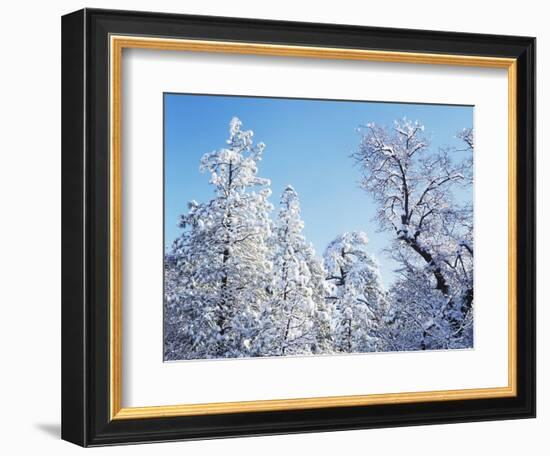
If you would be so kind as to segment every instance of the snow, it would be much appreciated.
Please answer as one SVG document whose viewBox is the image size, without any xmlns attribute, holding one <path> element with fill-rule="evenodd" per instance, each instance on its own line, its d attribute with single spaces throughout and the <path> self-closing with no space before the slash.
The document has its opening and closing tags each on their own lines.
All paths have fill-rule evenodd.
<svg viewBox="0 0 550 456">
<path fill-rule="evenodd" d="M 305 236 L 298 191 L 290 182 L 281 194 L 275 218 L 269 179 L 259 176 L 259 164 L 266 150 L 265 143 L 254 144 L 252 131 L 244 129 L 241 121 L 235 116 L 229 123 L 229 136 L 224 147 L 202 155 L 200 171 L 208 175 L 214 196 L 206 202 L 190 201 L 178 222 L 182 231 L 165 256 L 165 360 L 323 354 L 472 347 L 473 341 L 473 207 L 453 200 L 453 186 L 472 187 L 472 159 L 453 164 L 450 149 L 430 153 L 422 124 L 404 119 L 395 122 L 392 130 L 370 123 L 360 128 L 361 142 L 353 158 L 360 166 L 361 188 L 370 193 L 378 205 L 379 228 L 396 234 L 390 253 L 403 266 L 398 269 L 399 279 L 388 291 L 383 287 L 377 260 L 368 250 L 368 235 L 362 231 L 337 233 L 320 260 Z M 473 153 L 473 130 L 463 130 L 457 135 Z"/>
</svg>

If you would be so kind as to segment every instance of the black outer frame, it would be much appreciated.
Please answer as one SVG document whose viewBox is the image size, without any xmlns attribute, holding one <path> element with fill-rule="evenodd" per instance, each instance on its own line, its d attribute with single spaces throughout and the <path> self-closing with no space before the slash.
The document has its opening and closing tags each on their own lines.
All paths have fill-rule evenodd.
<svg viewBox="0 0 550 456">
<path fill-rule="evenodd" d="M 371 428 L 535 417 L 535 95 L 535 38 L 489 35 L 259 20 L 107 10 L 84 9 L 62 17 L 62 438 L 81 446 L 92 446 L 131 443 Z M 517 123 L 518 168 L 517 185 L 517 287 L 518 291 L 517 350 L 518 396 L 511 398 L 485 399 L 342 407 L 335 408 L 109 421 L 109 57 L 108 38 L 110 34 L 140 35 L 230 41 L 413 52 L 518 58 Z"/>
</svg>

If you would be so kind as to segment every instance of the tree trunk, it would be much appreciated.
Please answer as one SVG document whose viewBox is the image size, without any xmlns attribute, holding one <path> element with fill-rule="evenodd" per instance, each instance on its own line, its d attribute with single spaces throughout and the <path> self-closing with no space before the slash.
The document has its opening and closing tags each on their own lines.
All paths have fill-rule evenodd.
<svg viewBox="0 0 550 456">
<path fill-rule="evenodd" d="M 223 251 L 222 262 L 222 267 L 224 274 L 221 280 L 221 298 L 219 306 L 217 323 L 220 331 L 221 336 L 225 335 L 227 328 L 227 323 L 229 308 L 227 293 L 228 277 L 226 266 L 229 259 L 230 252 L 229 251 L 230 239 L 229 232 L 231 225 L 231 214 L 228 210 L 227 219 L 228 217 L 227 228 L 227 235 L 225 241 L 225 247 Z M 233 169 L 231 161 L 229 164 L 228 187 L 229 191 L 231 189 L 233 176 Z M 218 344 L 217 351 L 220 355 L 225 349 L 223 341 Z"/>
<path fill-rule="evenodd" d="M 290 327 L 291 321 L 292 319 L 292 315 L 290 315 L 288 319 L 286 327 L 283 341 L 282 354 L 283 355 L 285 354 L 286 350 L 286 342 L 288 338 Z"/>
<path fill-rule="evenodd" d="M 436 280 L 436 289 L 440 290 L 446 297 L 449 293 L 449 287 L 439 267 L 436 267 L 433 257 L 430 253 L 418 245 L 416 241 L 407 237 L 401 237 L 407 244 L 424 259 L 427 264 L 433 268 L 432 272 Z"/>
</svg>

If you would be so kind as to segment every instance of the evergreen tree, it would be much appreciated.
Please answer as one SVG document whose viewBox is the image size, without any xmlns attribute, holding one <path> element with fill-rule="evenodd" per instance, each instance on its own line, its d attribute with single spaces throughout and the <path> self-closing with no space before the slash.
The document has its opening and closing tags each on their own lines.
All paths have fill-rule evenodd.
<svg viewBox="0 0 550 456">
<path fill-rule="evenodd" d="M 324 257 L 324 263 L 327 274 L 327 280 L 331 285 L 332 290 L 327 299 L 332 303 L 333 315 L 332 335 L 335 350 L 339 352 L 361 352 L 378 351 L 384 346 L 381 332 L 388 309 L 386 293 L 382 285 L 377 263 L 373 257 L 367 253 L 368 238 L 364 232 L 352 232 L 340 235 L 328 245 Z"/>
<path fill-rule="evenodd" d="M 275 343 L 271 347 L 279 354 L 307 354 L 313 352 L 323 351 L 330 336 L 328 329 L 329 314 L 324 302 L 326 287 L 322 265 L 315 255 L 313 247 L 307 243 L 302 232 L 304 225 L 300 215 L 300 205 L 298 195 L 291 185 L 285 188 L 281 197 L 274 245 L 274 268 L 273 297 L 271 302 Z"/>
<path fill-rule="evenodd" d="M 258 354 L 258 340 L 262 331 L 261 322 L 265 306 L 272 267 L 268 242 L 270 238 L 272 229 L 269 214 L 272 207 L 268 201 L 270 194 L 270 181 L 257 176 L 257 164 L 262 158 L 264 143 L 253 144 L 253 132 L 243 130 L 241 121 L 234 117 L 230 123 L 230 132 L 226 147 L 204 155 L 201 161 L 200 171 L 210 173 L 210 183 L 214 188 L 214 197 L 206 203 L 189 202 L 187 214 L 181 215 L 179 226 L 184 230 L 174 243 L 169 256 L 176 271 L 169 274 L 177 283 L 167 286 L 166 305 L 177 306 L 178 321 L 181 325 L 179 339 L 186 345 L 179 350 L 183 358 L 199 358 L 253 356 Z M 176 290 L 177 296 L 172 296 L 172 290 Z"/>
</svg>

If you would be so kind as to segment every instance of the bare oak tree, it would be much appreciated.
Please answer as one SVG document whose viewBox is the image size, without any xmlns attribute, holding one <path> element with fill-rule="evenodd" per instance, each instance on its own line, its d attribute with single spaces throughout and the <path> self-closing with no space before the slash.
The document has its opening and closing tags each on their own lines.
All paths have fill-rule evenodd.
<svg viewBox="0 0 550 456">
<path fill-rule="evenodd" d="M 419 268 L 431 275 L 435 288 L 443 297 L 445 318 L 458 329 L 472 305 L 473 295 L 473 279 L 472 204 L 461 202 L 457 195 L 472 183 L 472 168 L 473 130 L 464 129 L 458 136 L 467 144 L 463 150 L 447 147 L 432 152 L 422 124 L 404 119 L 396 122 L 390 130 L 371 123 L 359 129 L 362 136 L 359 148 L 352 156 L 360 166 L 362 173 L 361 186 L 370 193 L 378 205 L 377 215 L 381 230 L 391 230 L 395 235 L 395 248 L 392 253 L 396 260 L 404 265 L 403 272 L 408 274 Z M 469 151 L 470 156 L 462 160 L 453 160 L 453 152 L 464 154 Z"/>
</svg>

